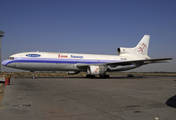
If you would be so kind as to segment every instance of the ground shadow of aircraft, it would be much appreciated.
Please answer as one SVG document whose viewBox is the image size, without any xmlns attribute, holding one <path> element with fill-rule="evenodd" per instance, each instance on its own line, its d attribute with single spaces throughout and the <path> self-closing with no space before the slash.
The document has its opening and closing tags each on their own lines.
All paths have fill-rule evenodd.
<svg viewBox="0 0 176 120">
<path fill-rule="evenodd" d="M 166 104 L 171 107 L 176 108 L 176 95 L 174 96 L 173 96 L 166 101 Z"/>
</svg>

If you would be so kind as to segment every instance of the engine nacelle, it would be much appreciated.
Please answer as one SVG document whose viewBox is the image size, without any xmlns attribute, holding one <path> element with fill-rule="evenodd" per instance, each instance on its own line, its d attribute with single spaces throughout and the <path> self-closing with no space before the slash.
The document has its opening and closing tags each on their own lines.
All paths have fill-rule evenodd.
<svg viewBox="0 0 176 120">
<path fill-rule="evenodd" d="M 119 47 L 117 50 L 117 52 L 119 55 L 124 54 L 129 54 L 134 53 L 134 49 L 133 48 L 129 48 Z"/>
<path fill-rule="evenodd" d="M 89 66 L 87 69 L 87 73 L 91 75 L 97 75 L 104 74 L 107 70 L 107 68 L 103 66 Z"/>
<path fill-rule="evenodd" d="M 118 55 L 128 53 L 129 49 L 128 51 L 129 48 L 118 47 L 120 48 L 117 49 L 117 53 L 120 54 Z"/>
<path fill-rule="evenodd" d="M 74 75 L 80 73 L 80 71 L 68 71 L 69 76 L 70 75 Z"/>
</svg>

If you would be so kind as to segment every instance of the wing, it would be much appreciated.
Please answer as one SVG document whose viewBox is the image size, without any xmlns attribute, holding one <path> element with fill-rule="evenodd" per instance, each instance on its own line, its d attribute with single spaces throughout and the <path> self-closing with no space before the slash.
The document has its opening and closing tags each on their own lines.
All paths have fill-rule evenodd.
<svg viewBox="0 0 176 120">
<path fill-rule="evenodd" d="M 142 64 L 140 65 L 155 63 L 159 63 L 168 62 L 165 60 L 172 60 L 172 58 L 158 58 L 156 59 L 152 59 L 138 60 L 125 61 L 119 62 L 109 63 L 105 63 L 103 64 L 110 65 L 118 65 L 116 66 L 121 65 L 125 65 L 138 64 Z"/>
<path fill-rule="evenodd" d="M 133 60 L 127 61 L 115 62 L 107 63 L 93 64 L 78 64 L 75 66 L 80 67 L 84 67 L 82 68 L 87 67 L 91 65 L 98 65 L 99 66 L 104 65 L 102 66 L 111 65 L 109 66 L 113 65 L 111 66 L 125 65 L 137 64 L 142 65 L 154 63 L 162 63 L 167 61 L 165 60 L 172 60 L 172 58 L 155 58 L 157 59 L 152 59 L 138 60 Z"/>
</svg>

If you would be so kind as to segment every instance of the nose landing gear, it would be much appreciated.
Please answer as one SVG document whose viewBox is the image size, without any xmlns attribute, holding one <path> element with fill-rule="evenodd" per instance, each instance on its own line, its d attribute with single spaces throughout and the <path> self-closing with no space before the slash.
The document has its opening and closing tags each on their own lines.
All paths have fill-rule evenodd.
<svg viewBox="0 0 176 120">
<path fill-rule="evenodd" d="M 36 78 L 35 75 L 35 71 L 31 71 L 32 73 L 32 78 L 35 79 Z"/>
</svg>

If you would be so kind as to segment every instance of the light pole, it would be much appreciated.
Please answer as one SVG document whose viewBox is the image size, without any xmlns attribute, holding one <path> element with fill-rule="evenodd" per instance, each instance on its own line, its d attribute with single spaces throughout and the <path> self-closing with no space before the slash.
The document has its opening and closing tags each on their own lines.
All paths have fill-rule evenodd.
<svg viewBox="0 0 176 120">
<path fill-rule="evenodd" d="M 6 33 L 4 31 L 0 31 L 0 73 L 1 71 L 1 37 L 4 37 L 4 33 Z"/>
</svg>

